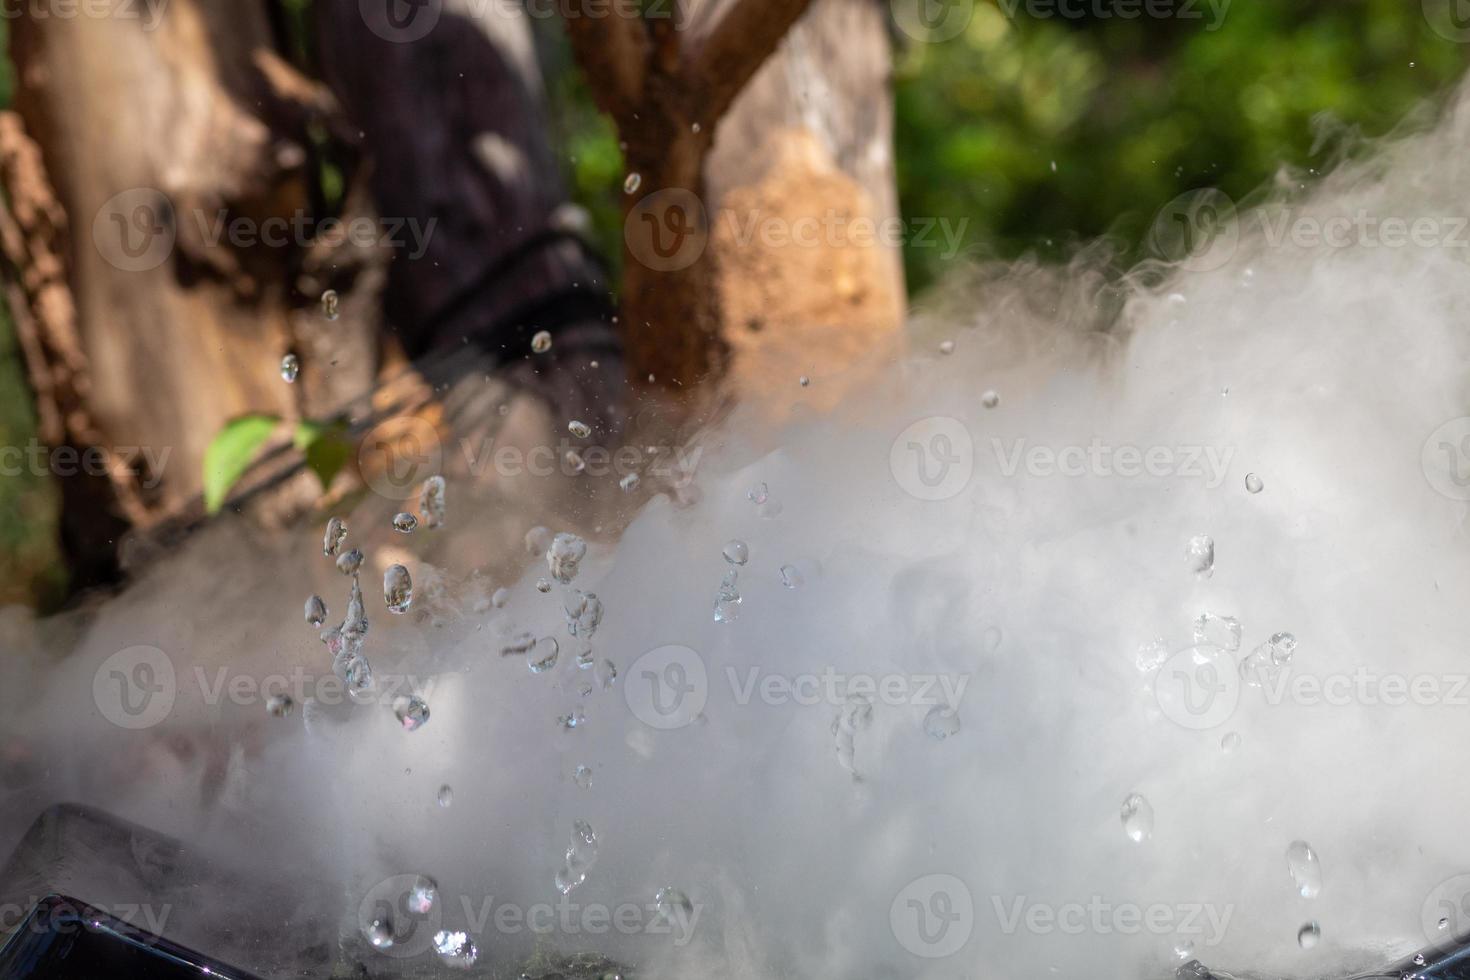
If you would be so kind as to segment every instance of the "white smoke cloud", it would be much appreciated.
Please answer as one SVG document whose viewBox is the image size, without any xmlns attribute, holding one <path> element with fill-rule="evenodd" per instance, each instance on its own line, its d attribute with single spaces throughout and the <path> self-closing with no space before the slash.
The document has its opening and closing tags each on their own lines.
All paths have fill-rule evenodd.
<svg viewBox="0 0 1470 980">
<path fill-rule="evenodd" d="M 470 932 L 484 968 L 596 951 L 651 977 L 875 977 L 1168 976 L 1186 958 L 1235 974 L 1314 978 L 1379 968 L 1465 926 L 1470 843 L 1460 824 L 1470 787 L 1456 772 L 1470 722 L 1464 603 L 1470 581 L 1464 526 L 1470 494 L 1470 221 L 1470 101 L 1458 97 L 1433 129 L 1396 136 L 1310 184 L 1289 178 L 1214 229 L 1220 198 L 1194 196 L 1163 211 L 1154 243 L 1177 261 L 1109 279 L 1091 255 L 1064 269 L 977 269 L 915 323 L 913 354 L 880 370 L 836 411 L 771 433 L 740 409 L 702 442 L 694 494 L 652 498 L 615 542 L 595 537 L 573 587 L 596 592 L 607 610 L 591 648 L 620 671 L 615 685 L 576 665 L 560 588 L 538 592 L 544 562 L 507 577 L 503 545 L 539 519 L 451 476 L 449 529 L 389 539 L 390 503 L 371 498 L 348 518 L 370 560 L 368 654 L 380 679 L 423 694 L 433 713 L 423 730 L 402 732 L 387 705 L 331 707 L 314 679 L 299 680 L 295 713 L 272 719 L 255 689 L 270 675 L 329 674 L 328 657 L 298 610 L 318 590 L 340 616 L 346 583 L 319 554 L 317 529 L 274 544 L 235 526 L 211 530 L 100 610 L 53 625 L 7 615 L 3 696 L 13 744 L 6 841 L 49 801 L 91 802 L 274 876 L 308 865 L 331 897 L 320 913 L 375 975 L 433 967 L 423 927 L 384 954 L 356 937 L 359 905 L 394 874 L 430 874 L 440 886 L 437 926 Z M 162 649 L 175 673 L 172 704 L 159 722 L 131 732 L 110 721 L 94 682 L 104 661 L 133 646 Z M 431 617 L 389 617 L 376 601 L 374 575 L 405 556 Z M 597 830 L 598 858 L 559 910 L 553 883 L 576 819 Z M 1282 631 L 1297 640 L 1289 666 L 1244 686 L 1236 664 Z M 499 651 L 520 631 L 559 637 L 560 663 L 544 674 Z M 1186 652 L 1203 613 L 1239 618 L 1239 650 Z M 1287 846 L 1299 839 L 1320 856 L 1321 893 L 1304 899 L 1287 872 Z M 749 545 L 726 623 L 713 616 L 731 538 Z M 1119 807 L 1138 792 L 1154 821 L 1144 842 L 1128 839 Z M 483 535 L 502 557 L 490 575 L 472 578 L 464 543 Z M 245 932 L 271 930 L 276 910 L 230 895 Z M 1214 575 L 1195 575 L 1185 550 L 1202 533 L 1215 541 Z M 670 885 L 689 898 L 670 927 L 650 907 Z M 1174 254 L 1184 230 L 1221 232 L 1204 251 Z M 1320 942 L 1303 949 L 1298 930 L 1319 922 Z M 498 585 L 512 590 L 503 610 L 486 601 Z"/>
</svg>

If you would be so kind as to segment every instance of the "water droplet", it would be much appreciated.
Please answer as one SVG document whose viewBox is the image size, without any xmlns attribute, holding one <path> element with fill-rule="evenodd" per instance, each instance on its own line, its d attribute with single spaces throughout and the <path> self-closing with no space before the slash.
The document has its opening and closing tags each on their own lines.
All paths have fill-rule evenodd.
<svg viewBox="0 0 1470 980">
<path fill-rule="evenodd" d="M 603 659 L 597 665 L 595 671 L 595 677 L 603 690 L 608 690 L 615 684 L 618 674 L 616 666 L 611 660 Z"/>
<path fill-rule="evenodd" d="M 716 623 L 732 622 L 738 615 L 742 597 L 738 590 L 738 572 L 732 568 L 726 574 L 723 579 L 714 604 L 713 618 Z"/>
<path fill-rule="evenodd" d="M 1000 403 L 1000 396 L 995 390 L 988 390 L 982 394 L 981 399 L 982 406 L 988 409 L 995 409 Z"/>
<path fill-rule="evenodd" d="M 547 562 L 553 577 L 561 584 L 569 584 L 578 573 L 580 562 L 586 554 L 586 544 L 581 538 L 574 534 L 562 532 L 554 537 L 546 553 Z"/>
<path fill-rule="evenodd" d="M 1212 538 L 1207 535 L 1198 535 L 1191 538 L 1186 549 L 1186 556 L 1191 571 L 1202 577 L 1209 577 L 1213 574 L 1215 558 L 1215 546 Z"/>
<path fill-rule="evenodd" d="M 1279 632 L 1272 635 L 1269 641 L 1268 646 L 1272 663 L 1279 667 L 1287 666 L 1291 660 L 1298 642 L 1292 633 L 1286 632 Z"/>
<path fill-rule="evenodd" d="M 641 185 L 641 175 L 636 172 L 631 172 L 626 176 L 623 187 L 625 193 L 630 194 L 636 193 Z"/>
<path fill-rule="evenodd" d="M 1300 895 L 1305 898 L 1314 898 L 1319 894 L 1322 886 L 1322 872 L 1320 862 L 1316 853 L 1305 841 L 1296 840 L 1289 845 L 1286 852 L 1289 873 Z"/>
<path fill-rule="evenodd" d="M 339 315 L 339 296 L 335 290 L 329 289 L 322 293 L 320 302 L 323 316 L 330 321 L 335 321 Z"/>
<path fill-rule="evenodd" d="M 574 475 L 584 472 L 586 468 L 586 462 L 579 452 L 574 449 L 569 449 L 564 455 L 564 461 L 570 473 Z"/>
<path fill-rule="evenodd" d="M 1297 940 L 1300 947 L 1304 949 L 1311 949 L 1319 943 L 1321 930 L 1319 925 L 1315 920 L 1302 925 L 1297 934 Z"/>
<path fill-rule="evenodd" d="M 442 808 L 449 808 L 453 802 L 454 792 L 452 787 L 448 784 L 443 784 L 439 789 L 436 798 L 438 806 Z"/>
<path fill-rule="evenodd" d="M 502 587 L 495 590 L 491 597 L 491 603 L 494 608 L 503 609 L 508 603 L 510 597 L 510 593 L 508 589 Z"/>
<path fill-rule="evenodd" d="M 536 588 L 539 593 L 546 594 L 550 593 L 552 586 L 550 581 L 543 577 L 537 580 L 536 584 Z"/>
<path fill-rule="evenodd" d="M 1142 795 L 1135 793 L 1129 795 L 1123 802 L 1120 813 L 1121 819 L 1126 836 L 1135 843 L 1140 843 L 1151 838 L 1154 825 L 1154 812 L 1152 806 Z"/>
<path fill-rule="evenodd" d="M 852 774 L 855 780 L 860 779 L 856 766 L 856 734 L 867 728 L 871 721 L 872 709 L 872 701 L 861 695 L 850 695 L 847 701 L 840 710 L 831 727 L 835 742 L 836 754 L 840 765 Z"/>
<path fill-rule="evenodd" d="M 593 772 L 587 765 L 578 765 L 574 771 L 573 778 L 575 785 L 582 789 L 590 789 L 593 779 Z"/>
<path fill-rule="evenodd" d="M 724 547 L 722 553 L 725 560 L 732 565 L 739 566 L 745 565 L 749 559 L 749 549 L 745 542 L 737 539 L 729 541 Z"/>
<path fill-rule="evenodd" d="M 400 512 L 394 516 L 392 523 L 395 530 L 405 534 L 413 532 L 418 526 L 418 518 L 413 514 L 409 512 Z"/>
<path fill-rule="evenodd" d="M 419 510 L 427 527 L 437 528 L 443 525 L 446 519 L 446 486 L 444 478 L 438 474 L 426 479 L 420 491 Z"/>
<path fill-rule="evenodd" d="M 528 553 L 534 555 L 543 555 L 549 549 L 552 539 L 552 535 L 549 529 L 543 526 L 535 526 L 528 531 L 524 539 L 524 545 Z"/>
<path fill-rule="evenodd" d="M 595 863 L 598 856 L 599 842 L 593 829 L 586 821 L 578 820 L 573 823 L 570 844 L 565 853 L 565 864 L 556 876 L 555 885 L 562 894 L 567 894 L 574 888 L 585 880 L 587 873 Z"/>
<path fill-rule="evenodd" d="M 567 594 L 564 604 L 568 631 L 571 636 L 587 638 L 593 636 L 601 622 L 604 610 L 602 602 L 594 593 L 573 589 Z"/>
<path fill-rule="evenodd" d="M 1241 634 L 1241 625 L 1237 618 L 1206 612 L 1195 621 L 1193 633 L 1195 643 L 1212 645 L 1227 651 L 1233 652 L 1239 649 Z"/>
<path fill-rule="evenodd" d="M 701 124 L 696 121 L 691 124 L 691 132 L 696 134 L 700 133 L 701 129 Z"/>
<path fill-rule="evenodd" d="M 294 707 L 294 700 L 290 695 L 284 694 L 271 695 L 266 704 L 267 711 L 272 717 L 282 718 L 290 715 Z"/>
<path fill-rule="evenodd" d="M 637 489 L 641 481 L 638 473 L 629 473 L 622 477 L 619 483 L 620 488 L 625 492 L 631 492 Z"/>
<path fill-rule="evenodd" d="M 347 534 L 347 525 L 341 518 L 333 517 L 327 522 L 323 542 L 323 554 L 327 557 L 333 557 L 339 555 L 340 547 Z"/>
<path fill-rule="evenodd" d="M 300 368 L 300 364 L 297 355 L 288 352 L 282 359 L 280 366 L 280 372 L 282 379 L 288 383 L 294 383 L 299 374 Z"/>
<path fill-rule="evenodd" d="M 1135 665 L 1140 672 L 1146 673 L 1159 667 L 1169 658 L 1171 652 L 1169 646 L 1163 638 L 1156 638 L 1151 641 L 1140 645 L 1135 656 Z"/>
<path fill-rule="evenodd" d="M 357 575 L 363 562 L 363 554 L 360 549 L 354 548 L 338 556 L 336 563 L 337 569 L 343 574 L 349 576 Z"/>
<path fill-rule="evenodd" d="M 768 486 L 764 481 L 749 489 L 747 497 L 750 501 L 758 506 L 765 504 L 769 498 L 769 490 Z"/>
<path fill-rule="evenodd" d="M 923 721 L 923 729 L 928 736 L 936 740 L 943 740 L 958 733 L 960 729 L 960 718 L 957 710 L 947 705 L 934 705 L 926 714 Z"/>
<path fill-rule="evenodd" d="M 943 354 L 948 355 L 953 353 L 955 349 L 955 344 L 953 340 L 944 340 L 939 345 L 939 351 Z"/>
<path fill-rule="evenodd" d="M 384 573 L 384 599 L 390 613 L 402 614 L 408 611 L 412 600 L 412 582 L 408 571 L 402 564 L 393 564 Z"/>
<path fill-rule="evenodd" d="M 800 587 L 804 584 L 804 577 L 798 568 L 792 564 L 782 565 L 779 571 L 781 581 L 783 586 L 788 589 L 794 590 Z"/>
<path fill-rule="evenodd" d="M 1187 939 L 1179 939 L 1174 945 L 1173 950 L 1175 957 L 1181 961 L 1188 960 L 1192 955 L 1194 950 L 1194 946 L 1193 942 Z"/>
<path fill-rule="evenodd" d="M 464 931 L 438 931 L 433 940 L 436 953 L 443 964 L 454 969 L 468 969 L 474 966 L 478 957 L 478 950 Z"/>
<path fill-rule="evenodd" d="M 1263 489 L 1264 485 L 1262 479 L 1254 473 L 1249 473 L 1245 478 L 1245 486 L 1248 492 L 1252 494 L 1259 494 Z"/>
<path fill-rule="evenodd" d="M 399 695 L 393 702 L 393 710 L 401 725 L 407 731 L 414 731 L 424 726 L 430 718 L 430 709 L 426 702 L 416 695 L 412 696 Z"/>
<path fill-rule="evenodd" d="M 542 330 L 534 334 L 531 341 L 531 350 L 538 354 L 545 353 L 551 349 L 552 345 L 552 338 L 549 332 Z"/>
<path fill-rule="evenodd" d="M 390 914 L 385 911 L 382 915 L 363 923 L 361 928 L 363 936 L 374 948 L 382 950 L 391 948 L 394 943 L 394 928 Z"/>
<path fill-rule="evenodd" d="M 811 383 L 809 377 L 805 375 L 801 375 L 799 378 L 799 382 L 800 386 L 804 387 L 808 387 Z"/>
<path fill-rule="evenodd" d="M 323 625 L 328 615 L 328 611 L 325 603 L 320 596 L 314 594 L 306 600 L 304 610 L 305 620 L 310 626 L 320 629 Z"/>
<path fill-rule="evenodd" d="M 1227 732 L 1222 736 L 1221 743 L 1222 750 L 1227 753 L 1232 753 L 1238 750 L 1242 743 L 1242 738 L 1238 732 Z"/>
<path fill-rule="evenodd" d="M 689 922 L 694 910 L 692 902 L 683 892 L 671 886 L 665 886 L 656 893 L 655 900 L 656 911 L 659 917 L 672 926 L 680 926 L 685 923 Z"/>
<path fill-rule="evenodd" d="M 568 423 L 568 430 L 571 435 L 577 438 L 588 438 L 591 434 L 591 428 L 585 423 L 577 420 L 573 420 Z"/>
<path fill-rule="evenodd" d="M 572 731 L 585 724 L 585 715 L 577 708 L 573 708 L 566 714 L 558 716 L 557 723 L 564 731 Z"/>
<path fill-rule="evenodd" d="M 548 636 L 538 639 L 527 652 L 526 657 L 528 666 L 532 673 L 543 673 L 555 666 L 559 655 L 559 645 L 556 639 Z"/>
<path fill-rule="evenodd" d="M 407 909 L 416 915 L 426 915 L 432 912 L 438 900 L 438 890 L 437 883 L 430 877 L 423 875 L 417 875 L 409 888 L 406 900 Z"/>
</svg>

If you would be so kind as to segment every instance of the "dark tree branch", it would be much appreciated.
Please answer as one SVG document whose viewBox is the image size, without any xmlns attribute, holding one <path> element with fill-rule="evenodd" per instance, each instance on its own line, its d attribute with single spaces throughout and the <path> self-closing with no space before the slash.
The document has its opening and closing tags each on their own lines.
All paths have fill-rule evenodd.
<svg viewBox="0 0 1470 980">
<path fill-rule="evenodd" d="M 720 118 L 758 69 L 775 50 L 782 38 L 808 7 L 810 0 L 732 0 L 726 4 L 718 21 L 709 27 L 693 45 L 686 45 L 682 70 L 700 112 L 713 122 Z"/>
<path fill-rule="evenodd" d="M 642 102 L 649 63 L 651 45 L 648 27 L 641 17 L 623 16 L 620 4 L 610 15 L 606 9 L 589 11 L 589 0 L 569 0 L 565 21 L 575 57 L 588 81 L 594 101 L 624 129 L 630 125 Z"/>
</svg>

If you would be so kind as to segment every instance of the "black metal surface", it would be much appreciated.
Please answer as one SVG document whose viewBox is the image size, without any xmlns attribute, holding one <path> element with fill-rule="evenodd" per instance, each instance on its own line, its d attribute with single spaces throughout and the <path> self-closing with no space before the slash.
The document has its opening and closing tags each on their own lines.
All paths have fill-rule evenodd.
<svg viewBox="0 0 1470 980">
<path fill-rule="evenodd" d="M 256 980 L 249 973 L 216 961 L 144 931 L 75 899 L 53 895 L 40 900 L 0 952 L 0 978 L 11 980 L 197 980 L 206 976 L 229 980 Z"/>
</svg>

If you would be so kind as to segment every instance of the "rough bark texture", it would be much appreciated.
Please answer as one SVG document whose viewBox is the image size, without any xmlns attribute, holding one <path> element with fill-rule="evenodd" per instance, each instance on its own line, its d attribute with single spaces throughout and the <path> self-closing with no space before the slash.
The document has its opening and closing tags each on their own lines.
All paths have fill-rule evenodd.
<svg viewBox="0 0 1470 980">
<path fill-rule="evenodd" d="M 330 110 L 321 93 L 270 54 L 274 44 L 264 5 L 226 0 L 174 0 L 166 4 L 116 5 L 125 14 L 103 17 L 23 16 L 11 22 L 11 53 L 17 72 L 16 108 L 35 142 L 71 231 L 59 256 L 75 305 L 75 339 L 83 358 L 69 372 L 90 385 L 82 397 L 93 430 L 67 433 L 129 458 L 154 461 L 137 479 L 147 492 L 138 502 L 112 501 L 112 534 L 124 525 L 144 526 L 186 510 L 201 488 L 204 450 L 229 419 L 249 411 L 296 415 L 302 398 L 331 401 L 332 391 L 371 384 L 372 357 L 343 357 L 350 367 L 319 365 L 295 387 L 282 383 L 278 364 L 297 343 L 292 318 L 306 303 L 294 288 L 302 268 L 302 235 L 293 232 L 280 244 L 231 237 L 228 222 L 244 218 L 258 231 L 266 218 L 296 219 L 308 213 L 303 126 Z M 80 502 L 67 499 L 68 550 L 86 566 L 79 584 L 106 577 L 115 542 Z M 372 345 L 368 326 L 341 321 L 339 348 L 363 351 Z M 33 384 L 46 385 L 46 376 L 32 367 Z"/>
<path fill-rule="evenodd" d="M 893 244 L 865 231 L 897 218 L 891 143 L 890 53 L 883 8 L 866 0 L 821 0 L 760 5 L 739 0 L 704 0 L 680 9 L 681 20 L 578 16 L 578 5 L 566 21 L 573 46 L 600 105 L 617 122 L 629 169 L 639 184 L 628 196 L 623 304 L 624 330 L 636 382 L 651 375 L 664 390 L 688 390 L 705 381 L 723 381 L 739 396 L 776 404 L 793 399 L 799 373 L 835 378 L 899 333 L 905 303 L 900 256 Z M 824 230 L 814 244 L 770 243 L 766 230 L 783 235 L 814 219 Z"/>
</svg>

